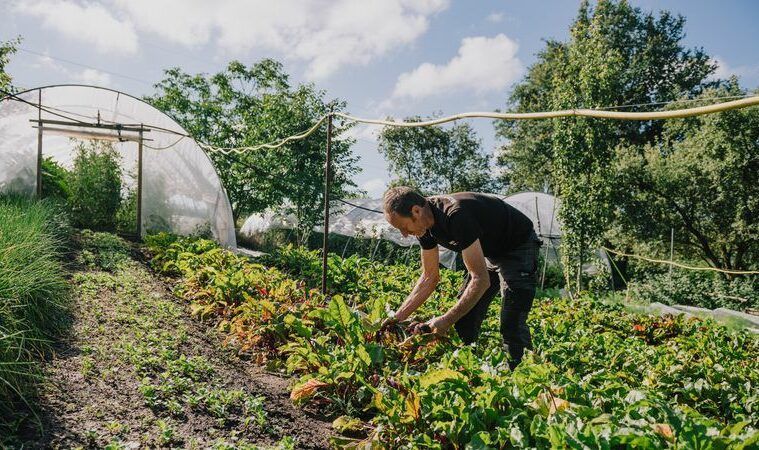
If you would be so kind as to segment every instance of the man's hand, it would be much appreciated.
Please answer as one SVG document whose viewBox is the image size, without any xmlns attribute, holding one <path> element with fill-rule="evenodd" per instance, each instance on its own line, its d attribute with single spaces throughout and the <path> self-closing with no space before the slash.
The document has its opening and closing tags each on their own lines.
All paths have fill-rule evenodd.
<svg viewBox="0 0 759 450">
<path fill-rule="evenodd" d="M 445 336 L 448 332 L 451 326 L 441 315 L 426 322 L 412 322 L 408 329 L 411 334 L 418 334 L 433 333 L 439 336 Z"/>
<path fill-rule="evenodd" d="M 392 328 L 399 323 L 398 319 L 395 317 L 387 317 L 382 323 L 378 332 L 379 333 L 386 331 Z"/>
</svg>

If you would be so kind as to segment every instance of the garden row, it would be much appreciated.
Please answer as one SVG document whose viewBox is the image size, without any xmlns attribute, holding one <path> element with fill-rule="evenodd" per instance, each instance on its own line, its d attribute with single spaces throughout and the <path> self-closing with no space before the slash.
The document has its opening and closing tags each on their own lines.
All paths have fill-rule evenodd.
<svg viewBox="0 0 759 450">
<path fill-rule="evenodd" d="M 210 241 L 180 238 L 162 234 L 147 240 L 155 270 L 176 278 L 175 294 L 189 301 L 194 314 L 227 332 L 227 341 L 255 360 L 298 377 L 290 398 L 307 408 L 314 408 L 335 418 L 334 427 L 344 436 L 335 440 L 336 445 L 369 445 L 385 448 L 498 448 L 521 447 L 750 448 L 759 442 L 759 374 L 755 362 L 759 357 L 759 340 L 747 333 L 728 329 L 710 321 L 632 314 L 619 305 L 609 305 L 588 296 L 574 299 L 544 299 L 537 301 L 530 318 L 536 348 L 515 371 L 509 371 L 499 340 L 497 314 L 488 315 L 479 344 L 465 347 L 455 335 L 440 340 L 425 336 L 408 336 L 402 328 L 380 332 L 380 324 L 399 303 L 419 273 L 415 267 L 380 265 L 360 258 L 329 256 L 331 296 L 323 296 L 313 288 L 319 279 L 319 254 L 287 247 L 257 264 L 218 247 Z M 462 274 L 443 270 L 439 291 L 419 311 L 420 318 L 430 317 L 452 304 Z"/>
</svg>

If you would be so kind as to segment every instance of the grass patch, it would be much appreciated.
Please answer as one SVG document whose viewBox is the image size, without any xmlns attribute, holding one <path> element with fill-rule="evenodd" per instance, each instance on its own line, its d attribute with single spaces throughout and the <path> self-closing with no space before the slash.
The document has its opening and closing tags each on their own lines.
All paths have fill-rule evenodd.
<svg viewBox="0 0 759 450">
<path fill-rule="evenodd" d="M 0 201 L 0 431 L 11 429 L 31 413 L 36 384 L 41 377 L 38 366 L 41 355 L 49 351 L 52 340 L 68 326 L 67 311 L 69 291 L 62 259 L 68 249 L 70 230 L 64 210 L 53 201 L 36 201 L 16 196 L 1 196 Z"/>
</svg>

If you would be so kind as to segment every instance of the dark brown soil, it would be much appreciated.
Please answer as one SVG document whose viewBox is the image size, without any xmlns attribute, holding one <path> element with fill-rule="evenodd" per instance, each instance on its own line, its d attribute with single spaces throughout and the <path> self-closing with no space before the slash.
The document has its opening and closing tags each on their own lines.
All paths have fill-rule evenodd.
<svg viewBox="0 0 759 450">
<path fill-rule="evenodd" d="M 42 429 L 29 425 L 18 440 L 19 448 L 102 448 L 110 444 L 115 448 L 205 448 L 223 443 L 228 448 L 276 447 L 283 437 L 295 438 L 295 449 L 328 449 L 331 426 L 327 418 L 309 414 L 293 406 L 289 398 L 291 379 L 270 373 L 250 362 L 239 358 L 233 350 L 222 347 L 222 338 L 212 329 L 190 318 L 188 308 L 171 294 L 166 284 L 148 271 L 143 263 L 131 260 L 110 274 L 93 268 L 80 270 L 72 279 L 75 290 L 72 332 L 57 345 L 57 352 L 45 365 L 46 378 L 39 400 Z M 129 349 L 152 340 L 165 340 L 156 344 L 156 350 L 169 349 L 176 354 L 204 359 L 212 368 L 211 375 L 202 383 L 220 391 L 241 391 L 252 397 L 262 396 L 266 417 L 265 424 L 244 424 L 242 413 L 233 408 L 223 423 L 208 411 L 190 405 L 177 396 L 182 410 L 171 412 L 163 408 L 149 405 L 140 387 L 145 381 L 145 369 L 129 357 Z M 161 377 L 150 375 L 152 383 Z"/>
</svg>

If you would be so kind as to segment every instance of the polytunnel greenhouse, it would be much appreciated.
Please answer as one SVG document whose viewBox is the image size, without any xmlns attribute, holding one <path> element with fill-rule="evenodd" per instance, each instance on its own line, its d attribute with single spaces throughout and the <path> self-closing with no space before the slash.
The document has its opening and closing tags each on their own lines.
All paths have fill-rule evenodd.
<svg viewBox="0 0 759 450">
<path fill-rule="evenodd" d="M 330 215 L 330 233 L 356 238 L 368 238 L 390 241 L 402 247 L 418 246 L 418 240 L 412 236 L 405 237 L 385 220 L 382 210 L 382 199 L 352 199 L 348 201 L 342 201 L 340 207 L 333 209 Z M 496 195 L 529 217 L 533 224 L 536 233 L 544 242 L 543 256 L 552 260 L 558 259 L 558 248 L 561 236 L 561 226 L 557 216 L 559 200 L 552 195 L 538 192 L 523 192 L 508 196 Z M 241 236 L 250 237 L 275 229 L 291 229 L 297 226 L 296 217 L 279 214 L 277 211 L 271 210 L 266 212 L 252 214 L 245 221 L 240 230 Z M 455 268 L 456 253 L 440 246 L 440 263 L 449 268 Z M 320 232 L 324 229 L 318 225 L 314 230 Z"/>
<path fill-rule="evenodd" d="M 236 243 L 231 205 L 221 182 L 210 159 L 203 150 L 176 121 L 141 99 L 108 88 L 80 85 L 56 85 L 31 89 L 2 99 L 0 103 L 0 182 L 0 192 L 15 192 L 30 195 L 42 193 L 42 159 L 49 157 L 62 166 L 70 169 L 73 162 L 75 143 L 83 141 L 110 141 L 119 154 L 122 173 L 132 175 L 124 178 L 124 184 L 137 193 L 137 233 L 143 237 L 147 232 L 168 231 L 179 234 L 210 232 L 219 243 L 235 249 Z"/>
</svg>

